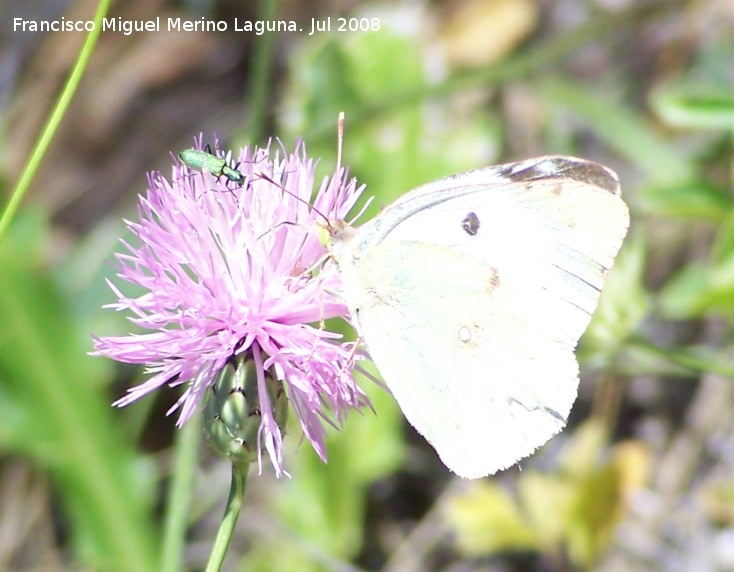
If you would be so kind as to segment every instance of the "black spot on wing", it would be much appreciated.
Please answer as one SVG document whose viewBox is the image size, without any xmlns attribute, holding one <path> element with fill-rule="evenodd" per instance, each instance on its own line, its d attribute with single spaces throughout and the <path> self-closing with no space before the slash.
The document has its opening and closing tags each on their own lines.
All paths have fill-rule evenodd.
<svg viewBox="0 0 734 572">
<path fill-rule="evenodd" d="M 462 221 L 462 228 L 467 234 L 471 236 L 475 236 L 478 232 L 480 225 L 480 221 L 477 215 L 473 212 L 468 212 Z"/>
</svg>

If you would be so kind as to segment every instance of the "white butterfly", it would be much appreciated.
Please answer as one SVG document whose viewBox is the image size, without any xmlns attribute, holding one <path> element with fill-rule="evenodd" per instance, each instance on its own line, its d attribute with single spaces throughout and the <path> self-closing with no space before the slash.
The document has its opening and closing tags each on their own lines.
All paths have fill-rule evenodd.
<svg viewBox="0 0 734 572">
<path fill-rule="evenodd" d="M 578 391 L 578 366 L 573 352 L 595 309 L 607 271 L 611 267 L 628 228 L 629 216 L 615 173 L 601 165 L 572 157 L 551 156 L 477 170 L 439 180 L 407 193 L 357 230 L 343 223 L 328 227 L 327 247 L 340 272 L 352 320 L 382 376 L 409 422 L 432 444 L 447 467 L 464 478 L 479 478 L 510 466 L 531 453 L 563 428 Z"/>
</svg>

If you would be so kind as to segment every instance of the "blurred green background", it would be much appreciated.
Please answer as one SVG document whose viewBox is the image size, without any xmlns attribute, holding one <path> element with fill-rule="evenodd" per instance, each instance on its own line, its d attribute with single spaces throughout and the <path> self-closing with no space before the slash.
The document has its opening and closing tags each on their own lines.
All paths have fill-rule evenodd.
<svg viewBox="0 0 734 572">
<path fill-rule="evenodd" d="M 143 371 L 89 356 L 92 335 L 123 335 L 129 330 L 125 317 L 100 307 L 114 299 L 103 278 L 115 275 L 108 264 L 152 169 L 170 174 L 173 152 L 190 147 L 194 136 L 219 137 L 225 150 L 278 137 L 289 151 L 301 137 L 325 176 L 335 165 L 337 112 L 347 113 L 343 162 L 376 199 L 369 214 L 420 183 L 463 170 L 545 154 L 572 154 L 606 164 L 618 172 L 633 223 L 592 325 L 578 348 L 583 380 L 568 428 L 521 465 L 476 483 L 453 478 L 383 390 L 365 381 L 377 413 L 352 414 L 342 432 L 331 431 L 328 465 L 291 434 L 286 464 L 291 480 L 253 472 L 225 570 L 304 571 L 734 570 L 734 186 L 734 4 L 729 0 L 652 1 L 596 0 L 281 1 L 114 2 L 109 17 L 140 20 L 179 18 L 227 21 L 229 32 L 103 32 L 78 90 L 7 234 L 0 241 L 0 570 L 157 570 L 166 521 L 164 506 L 176 469 L 175 444 L 181 435 L 165 412 L 179 395 L 168 388 L 121 411 L 109 404 L 145 378 Z M 92 20 L 97 4 L 82 1 L 0 4 L 0 188 L 6 204 L 85 39 L 83 32 L 13 32 L 12 20 Z M 202 443 L 194 472 L 181 570 L 201 570 L 206 562 L 228 491 L 229 467 Z M 235 32 L 234 21 L 293 20 L 303 32 Z M 331 20 L 332 31 L 309 35 L 312 19 Z M 348 30 L 336 31 L 342 17 Z"/>
</svg>

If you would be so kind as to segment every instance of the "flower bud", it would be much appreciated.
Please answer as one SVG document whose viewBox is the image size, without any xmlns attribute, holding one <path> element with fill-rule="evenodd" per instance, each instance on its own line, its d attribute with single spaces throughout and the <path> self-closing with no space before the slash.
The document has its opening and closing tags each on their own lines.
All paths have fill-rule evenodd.
<svg viewBox="0 0 734 572">
<path fill-rule="evenodd" d="M 252 358 L 239 357 L 231 360 L 221 369 L 207 394 L 204 406 L 205 431 L 212 447 L 222 456 L 228 459 L 241 470 L 246 471 L 248 463 L 258 460 L 260 452 L 258 445 L 258 437 L 263 419 L 261 400 L 258 389 L 256 365 Z M 280 432 L 284 432 L 288 414 L 288 400 L 281 381 L 274 379 L 267 370 L 264 378 L 268 396 L 268 406 Z"/>
</svg>

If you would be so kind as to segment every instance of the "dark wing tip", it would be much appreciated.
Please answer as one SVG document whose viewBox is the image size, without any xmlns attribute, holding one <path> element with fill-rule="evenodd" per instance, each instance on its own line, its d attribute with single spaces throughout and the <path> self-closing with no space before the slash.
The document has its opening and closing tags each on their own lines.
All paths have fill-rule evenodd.
<svg viewBox="0 0 734 572">
<path fill-rule="evenodd" d="M 569 156 L 546 156 L 503 166 L 502 174 L 514 181 L 531 181 L 550 178 L 555 179 L 569 179 L 596 186 L 616 195 L 620 195 L 621 193 L 618 177 L 614 171 L 596 162 Z"/>
</svg>

